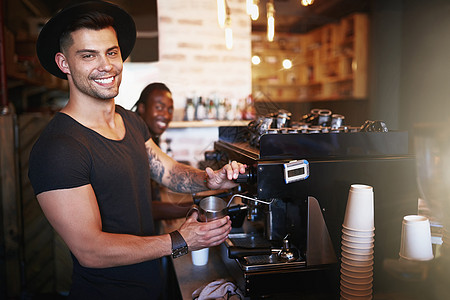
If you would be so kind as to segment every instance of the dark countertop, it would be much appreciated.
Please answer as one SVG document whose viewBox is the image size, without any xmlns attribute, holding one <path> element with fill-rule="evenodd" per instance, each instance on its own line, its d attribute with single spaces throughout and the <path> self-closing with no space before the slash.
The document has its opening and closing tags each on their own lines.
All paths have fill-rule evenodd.
<svg viewBox="0 0 450 300">
<path fill-rule="evenodd" d="M 208 263 L 204 266 L 196 266 L 192 264 L 191 253 L 173 260 L 178 280 L 182 294 L 184 300 L 192 299 L 192 293 L 200 287 L 218 279 L 222 279 L 223 278 L 232 281 L 232 279 L 227 269 L 220 256 L 220 249 L 217 247 L 211 247 L 209 253 L 209 258 Z"/>
<path fill-rule="evenodd" d="M 203 266 L 196 266 L 192 264 L 191 253 L 173 260 L 178 280 L 182 294 L 184 300 L 191 300 L 193 292 L 200 287 L 216 280 L 223 278 L 230 281 L 234 281 L 222 259 L 220 253 L 220 246 L 210 248 L 209 255 L 209 259 L 207 265 Z M 379 293 L 374 293 L 373 299 L 382 300 L 411 300 L 424 299 L 419 295 L 423 294 L 423 289 L 424 282 L 397 282 L 399 285 L 406 285 L 402 288 L 398 288 L 402 291 L 395 291 Z M 313 297 L 307 297 L 303 299 L 320 299 Z"/>
<path fill-rule="evenodd" d="M 209 259 L 207 265 L 203 266 L 195 266 L 192 262 L 191 253 L 173 260 L 178 280 L 182 294 L 184 300 L 188 300 L 192 299 L 192 293 L 200 287 L 219 279 L 223 278 L 229 281 L 234 282 L 242 279 L 234 279 L 230 270 L 230 265 L 226 265 L 222 259 L 221 252 L 223 248 L 222 246 L 211 247 L 209 253 Z M 430 293 L 430 285 L 434 281 L 431 277 L 425 280 L 413 281 L 398 278 L 385 270 L 378 270 L 383 273 L 383 280 L 379 280 L 374 288 L 373 299 L 378 300 L 405 300 L 434 299 Z M 302 292 L 302 299 L 320 299 L 321 288 L 316 290 L 310 295 L 303 294 L 299 285 L 299 292 Z M 291 298 L 285 297 L 272 298 L 277 300 L 298 299 L 294 294 Z M 392 263 L 388 264 L 393 267 Z M 330 299 L 326 297 L 322 299 Z M 249 297 L 244 298 L 249 300 Z"/>
</svg>

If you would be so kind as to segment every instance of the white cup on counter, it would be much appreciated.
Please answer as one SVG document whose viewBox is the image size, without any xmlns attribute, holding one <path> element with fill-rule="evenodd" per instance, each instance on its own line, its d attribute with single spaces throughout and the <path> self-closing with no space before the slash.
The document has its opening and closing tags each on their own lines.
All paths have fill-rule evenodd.
<svg viewBox="0 0 450 300">
<path fill-rule="evenodd" d="M 207 264 L 208 262 L 209 252 L 209 248 L 203 248 L 203 249 L 192 251 L 191 254 L 193 264 L 197 266 L 203 266 Z"/>
<path fill-rule="evenodd" d="M 429 219 L 427 217 L 419 215 L 408 215 L 403 218 L 400 251 L 399 256 L 408 260 L 427 261 L 433 259 L 433 255 L 431 237 L 431 232 Z"/>
</svg>

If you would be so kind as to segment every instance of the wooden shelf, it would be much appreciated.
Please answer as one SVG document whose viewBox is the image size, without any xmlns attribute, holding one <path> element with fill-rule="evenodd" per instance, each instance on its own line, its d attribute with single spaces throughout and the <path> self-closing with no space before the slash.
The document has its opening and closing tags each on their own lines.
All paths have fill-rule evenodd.
<svg viewBox="0 0 450 300">
<path fill-rule="evenodd" d="M 252 66 L 252 87 L 254 95 L 260 92 L 270 96 L 272 101 L 309 101 L 314 101 L 348 99 L 367 99 L 368 31 L 368 15 L 357 13 L 343 18 L 340 22 L 326 25 L 305 34 L 276 34 L 276 39 L 273 43 L 266 42 L 264 33 L 253 33 L 252 38 L 252 49 L 254 54 L 261 56 L 261 64 Z M 282 61 L 287 58 L 293 62 L 293 68 L 286 70 L 282 68 Z M 281 48 L 279 40 L 289 40 L 289 43 L 284 42 Z"/>
</svg>

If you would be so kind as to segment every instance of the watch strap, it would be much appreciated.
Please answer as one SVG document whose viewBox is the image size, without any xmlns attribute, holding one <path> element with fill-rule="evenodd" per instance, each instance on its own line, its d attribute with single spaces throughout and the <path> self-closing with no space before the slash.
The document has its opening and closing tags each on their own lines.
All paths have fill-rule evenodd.
<svg viewBox="0 0 450 300">
<path fill-rule="evenodd" d="M 181 234 L 176 230 L 177 231 L 170 232 L 169 234 L 171 238 L 172 246 L 172 257 L 175 258 L 179 257 L 188 253 L 188 248 L 187 244 Z"/>
</svg>

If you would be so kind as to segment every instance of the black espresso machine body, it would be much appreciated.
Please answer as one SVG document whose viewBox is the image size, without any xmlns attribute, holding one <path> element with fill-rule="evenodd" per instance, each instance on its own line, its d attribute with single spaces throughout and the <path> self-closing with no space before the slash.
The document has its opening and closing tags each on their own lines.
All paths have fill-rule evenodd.
<svg viewBox="0 0 450 300">
<path fill-rule="evenodd" d="M 399 257 L 402 216 L 417 213 L 418 193 L 416 187 L 415 164 L 414 157 L 408 153 L 408 134 L 404 132 L 374 132 L 318 133 L 311 134 L 279 132 L 260 136 L 259 149 L 252 146 L 245 140 L 247 127 L 219 127 L 219 140 L 215 144 L 215 150 L 221 161 L 235 160 L 248 164 L 250 172 L 240 187 L 255 198 L 271 201 L 270 205 L 260 205 L 250 212 L 245 226 L 230 235 L 238 242 L 229 244 L 239 244 L 240 237 L 251 237 L 253 241 L 261 239 L 259 234 L 274 247 L 278 246 L 285 236 L 289 236 L 291 245 L 299 250 L 300 259 L 289 266 L 292 262 L 267 264 L 258 262 L 261 256 L 229 259 L 225 248 L 222 254 L 224 261 L 247 296 L 254 298 L 276 295 L 293 295 L 298 296 L 311 295 L 315 298 L 331 299 L 339 297 L 339 262 L 341 250 L 341 232 L 350 184 L 367 184 L 374 188 L 375 222 L 374 273 L 373 289 L 376 294 L 396 290 L 395 282 L 383 267 L 383 260 Z M 285 174 L 286 163 L 305 160 L 309 163 L 309 176 L 303 180 L 286 183 Z M 250 247 L 260 247 L 255 241 Z"/>
</svg>

